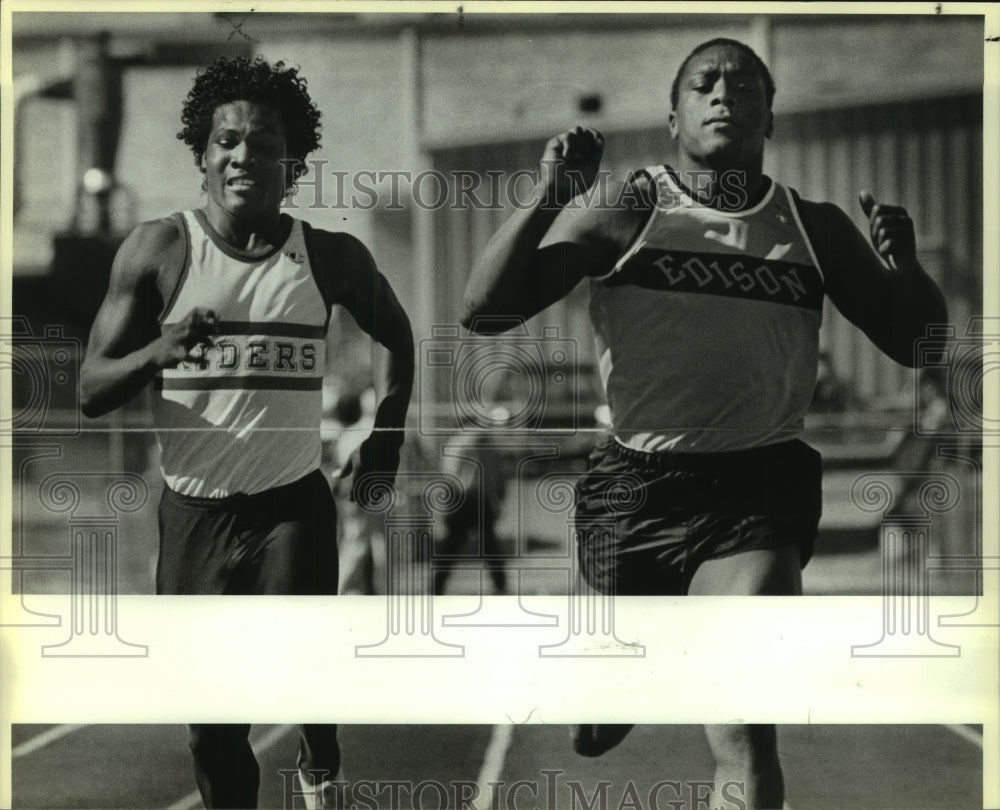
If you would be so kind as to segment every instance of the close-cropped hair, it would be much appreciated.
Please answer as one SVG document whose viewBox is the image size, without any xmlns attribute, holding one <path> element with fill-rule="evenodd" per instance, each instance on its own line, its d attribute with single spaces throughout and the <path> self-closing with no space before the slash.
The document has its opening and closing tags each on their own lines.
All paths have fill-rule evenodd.
<svg viewBox="0 0 1000 810">
<path fill-rule="evenodd" d="M 715 38 L 699 45 L 689 53 L 680 66 L 671 87 L 671 108 L 676 109 L 679 96 L 680 81 L 690 61 L 699 54 L 713 47 L 720 46 L 726 46 L 736 48 L 742 51 L 750 57 L 764 82 L 768 108 L 771 108 L 776 89 L 771 73 L 763 61 L 751 47 L 737 40 L 726 38 Z"/>
</svg>

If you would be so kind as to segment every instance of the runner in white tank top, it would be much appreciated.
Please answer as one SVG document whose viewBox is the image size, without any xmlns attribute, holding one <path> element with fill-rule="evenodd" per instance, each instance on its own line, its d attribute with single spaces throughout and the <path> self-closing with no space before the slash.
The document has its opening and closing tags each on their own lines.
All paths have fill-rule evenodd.
<svg viewBox="0 0 1000 810">
<path fill-rule="evenodd" d="M 815 384 L 823 294 L 823 278 L 789 190 L 771 181 L 757 205 L 736 211 L 721 211 L 693 200 L 668 166 L 646 169 L 658 201 L 640 234 L 609 274 L 591 280 L 591 315 L 596 331 L 600 372 L 614 417 L 615 434 L 626 446 L 645 451 L 717 452 L 757 447 L 797 437 Z"/>
<path fill-rule="evenodd" d="M 466 286 L 463 323 L 482 330 L 536 315 L 588 277 L 600 360 L 612 412 L 613 436 L 596 450 L 576 492 L 580 566 L 592 586 L 607 593 L 792 594 L 801 592 L 801 567 L 809 557 L 819 515 L 819 457 L 796 437 L 816 373 L 816 336 L 823 293 L 892 359 L 914 366 L 914 342 L 948 317 L 940 291 L 917 263 L 913 226 L 903 208 L 879 204 L 865 191 L 860 199 L 875 250 L 836 205 L 799 201 L 763 174 L 764 145 L 773 130 L 773 81 L 763 61 L 743 43 L 715 39 L 696 48 L 682 63 L 672 87 L 668 129 L 678 148 L 673 177 L 658 169 L 615 183 L 599 174 L 604 139 L 596 131 L 578 127 L 547 142 L 532 205 L 520 205 L 488 243 Z M 783 786 L 773 726 L 708 727 L 707 731 L 716 762 L 716 784 L 740 783 L 746 807 L 782 807 Z M 596 756 L 621 741 L 630 726 L 581 725 L 573 733 L 578 752 Z M 608 488 L 625 482 L 637 507 L 631 511 Z"/>
<path fill-rule="evenodd" d="M 204 497 L 223 497 L 236 493 L 252 494 L 296 481 L 318 468 L 321 452 L 319 429 L 321 387 L 325 368 L 325 340 L 329 314 L 314 276 L 300 220 L 283 219 L 287 237 L 271 251 L 256 258 L 224 243 L 200 209 L 177 217 L 187 257 L 160 324 L 178 324 L 188 312 L 200 306 L 211 310 L 218 318 L 214 345 L 199 362 L 184 362 L 161 371 L 154 381 L 154 416 L 165 484 L 176 493 Z"/>
<path fill-rule="evenodd" d="M 336 514 L 329 484 L 320 471 L 320 403 L 326 331 L 332 305 L 342 305 L 379 345 L 375 386 L 380 395 L 373 434 L 359 447 L 354 463 L 356 496 L 365 501 L 373 490 L 357 483 L 373 477 L 391 485 L 396 474 L 413 377 L 413 341 L 407 317 L 365 247 L 349 235 L 316 230 L 280 212 L 280 203 L 306 168 L 304 160 L 319 144 L 319 114 L 296 70 L 257 60 L 220 58 L 197 76 L 183 110 L 183 140 L 192 148 L 207 191 L 205 208 L 142 224 L 126 238 L 114 261 L 109 288 L 93 325 L 82 373 L 83 411 L 92 417 L 117 408 L 154 382 L 154 418 L 166 486 L 160 505 L 160 553 L 157 569 L 157 593 L 335 594 L 337 581 Z M 196 779 L 206 807 L 256 807 L 259 769 L 247 739 L 249 725 L 190 725 Z M 298 770 L 307 808 L 343 805 L 336 725 L 302 725 Z"/>
</svg>

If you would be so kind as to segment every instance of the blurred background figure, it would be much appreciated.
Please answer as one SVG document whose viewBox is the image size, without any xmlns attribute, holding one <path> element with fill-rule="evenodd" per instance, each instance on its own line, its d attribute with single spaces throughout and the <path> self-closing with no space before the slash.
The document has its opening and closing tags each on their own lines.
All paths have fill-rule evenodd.
<svg viewBox="0 0 1000 810">
<path fill-rule="evenodd" d="M 462 432 L 449 439 L 442 445 L 441 471 L 458 478 L 464 497 L 457 509 L 450 512 L 435 512 L 436 528 L 435 535 L 433 587 L 436 595 L 443 595 L 452 568 L 465 548 L 472 547 L 482 556 L 495 594 L 505 594 L 507 589 L 503 544 L 496 527 L 508 485 L 508 467 L 498 442 L 503 439 L 485 432 Z"/>
<path fill-rule="evenodd" d="M 838 377 L 829 353 L 824 350 L 818 354 L 817 378 L 812 401 L 809 410 L 814 413 L 841 413 L 853 408 L 858 408 L 863 405 L 843 380 Z"/>
<path fill-rule="evenodd" d="M 384 565 L 384 535 L 378 520 L 369 512 L 360 508 L 350 497 L 350 459 L 374 427 L 376 399 L 375 391 L 369 387 L 359 394 L 353 390 L 338 390 L 334 379 L 324 390 L 324 409 L 322 425 L 323 443 L 323 462 L 328 471 L 340 518 L 339 543 L 340 572 L 338 593 L 342 595 L 370 595 L 382 590 L 376 587 L 376 558 Z"/>
<path fill-rule="evenodd" d="M 922 434 L 934 434 L 941 430 L 949 416 L 949 405 L 947 371 L 942 368 L 928 367 L 920 370 L 918 396 L 918 425 Z"/>
</svg>

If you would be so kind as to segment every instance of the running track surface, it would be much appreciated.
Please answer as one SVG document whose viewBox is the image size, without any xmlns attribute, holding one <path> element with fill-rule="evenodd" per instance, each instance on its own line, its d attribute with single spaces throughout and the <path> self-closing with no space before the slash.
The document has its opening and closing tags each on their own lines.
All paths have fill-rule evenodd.
<svg viewBox="0 0 1000 810">
<path fill-rule="evenodd" d="M 638 725 L 620 746 L 596 760 L 579 757 L 571 750 L 565 725 L 389 725 L 341 726 L 340 733 L 346 775 L 352 780 L 378 780 L 368 793 L 385 810 L 455 806 L 454 796 L 479 790 L 480 799 L 466 808 L 585 808 L 600 793 L 599 782 L 609 781 L 605 803 L 593 802 L 592 808 L 652 810 L 651 790 L 666 779 L 683 785 L 659 790 L 657 807 L 678 810 L 710 806 L 693 800 L 693 792 L 705 790 L 689 783 L 712 778 L 711 757 L 700 726 Z M 779 726 L 779 741 L 790 808 L 982 808 L 982 730 L 976 726 L 910 725 Z M 12 728 L 12 796 L 14 808 L 199 808 L 183 725 L 108 725 L 74 726 L 19 725 Z M 250 736 L 261 766 L 260 808 L 303 808 L 300 797 L 287 804 L 282 770 L 294 769 L 298 734 L 294 726 L 255 725 Z M 426 786 L 414 802 L 413 788 L 427 780 L 443 785 L 449 797 L 445 805 L 436 786 Z M 390 780 L 406 782 L 392 802 Z M 513 793 L 512 786 L 520 779 L 531 783 Z M 556 804 L 549 802 L 548 792 L 554 785 Z M 477 787 L 458 787 L 459 782 L 474 783 Z"/>
</svg>

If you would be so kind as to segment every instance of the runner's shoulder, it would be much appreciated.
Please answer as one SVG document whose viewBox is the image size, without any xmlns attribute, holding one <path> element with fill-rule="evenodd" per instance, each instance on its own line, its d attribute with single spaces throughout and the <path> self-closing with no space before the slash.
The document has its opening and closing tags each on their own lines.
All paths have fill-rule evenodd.
<svg viewBox="0 0 1000 810">
<path fill-rule="evenodd" d="M 184 239 L 177 220 L 173 215 L 141 222 L 126 236 L 117 253 L 114 263 L 114 271 L 117 275 L 138 279 L 157 273 L 165 264 L 172 263 L 182 258 L 184 247 Z"/>
<path fill-rule="evenodd" d="M 828 233 L 832 236 L 851 223 L 850 219 L 840 206 L 828 201 L 815 201 L 797 197 L 797 203 L 803 223 L 812 238 L 814 231 L 816 236 Z"/>
<path fill-rule="evenodd" d="M 372 254 L 363 242 L 352 234 L 341 231 L 332 231 L 309 225 L 305 231 L 308 251 L 314 274 L 328 304 L 343 303 L 378 286 L 381 275 Z"/>
<path fill-rule="evenodd" d="M 332 231 L 310 225 L 308 225 L 306 231 L 311 253 L 317 261 L 324 265 L 331 263 L 341 264 L 346 263 L 352 266 L 359 265 L 366 265 L 372 262 L 371 254 L 361 240 L 349 233 L 341 231 Z"/>
<path fill-rule="evenodd" d="M 601 189 L 592 189 L 587 198 L 582 226 L 593 235 L 617 243 L 632 236 L 636 228 L 647 220 L 655 204 L 656 194 L 656 182 L 644 171 L 636 171 L 622 177 L 609 177 Z"/>
</svg>

